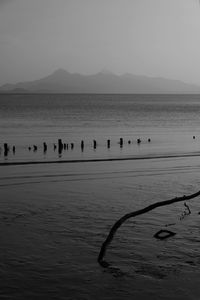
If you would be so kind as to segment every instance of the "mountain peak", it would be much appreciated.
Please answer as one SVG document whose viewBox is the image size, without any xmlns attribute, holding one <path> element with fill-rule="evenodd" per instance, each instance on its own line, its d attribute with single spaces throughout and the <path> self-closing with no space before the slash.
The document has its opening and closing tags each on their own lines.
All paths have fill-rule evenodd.
<svg viewBox="0 0 200 300">
<path fill-rule="evenodd" d="M 108 75 L 116 75 L 114 73 L 109 70 L 105 68 L 103 69 L 99 72 L 99 74 Z"/>
<path fill-rule="evenodd" d="M 56 75 L 63 76 L 61 75 L 71 74 L 69 72 L 64 69 L 60 68 L 56 70 L 50 75 Z"/>
</svg>

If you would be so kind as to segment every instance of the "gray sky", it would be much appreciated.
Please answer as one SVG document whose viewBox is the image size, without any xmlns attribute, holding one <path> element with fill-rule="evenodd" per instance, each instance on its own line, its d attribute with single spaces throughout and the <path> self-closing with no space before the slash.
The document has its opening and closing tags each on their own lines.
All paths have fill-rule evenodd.
<svg viewBox="0 0 200 300">
<path fill-rule="evenodd" d="M 118 74 L 125 73 L 142 74 L 150 76 L 159 76 L 183 80 L 200 84 L 200 6 L 198 0 L 0 0 L 0 84 L 37 79 L 47 75 L 59 68 L 63 68 L 71 72 L 78 72 L 84 74 L 96 73 L 104 68 Z"/>
</svg>

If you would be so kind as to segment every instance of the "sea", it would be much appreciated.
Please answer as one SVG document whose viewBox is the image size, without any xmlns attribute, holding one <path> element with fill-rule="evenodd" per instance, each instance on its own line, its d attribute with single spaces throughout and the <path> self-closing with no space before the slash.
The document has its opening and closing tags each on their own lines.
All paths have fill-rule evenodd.
<svg viewBox="0 0 200 300">
<path fill-rule="evenodd" d="M 119 228 L 107 250 L 105 259 L 109 262 L 109 267 L 103 268 L 97 260 L 100 249 L 114 223 L 125 214 L 144 208 L 154 203 L 194 194 L 200 189 L 200 95 L 128 95 L 66 94 L 0 94 L 0 237 L 0 299 L 68 299 L 72 300 L 113 299 L 200 299 L 199 277 L 200 273 L 200 256 L 199 252 L 200 232 L 200 201 L 199 197 L 158 208 L 128 220 Z M 173 235 L 160 240 L 155 236 L 161 229 L 166 234 L 169 230 Z"/>
<path fill-rule="evenodd" d="M 196 153 L 200 150 L 198 141 L 200 133 L 199 121 L 200 109 L 200 95 L 69 95 L 65 94 L 33 95 L 5 95 L 0 95 L 0 139 L 1 151 L 0 162 L 6 161 L 53 160 L 87 159 L 92 158 L 120 158 L 129 156 L 164 155 L 190 153 Z M 68 145 L 70 150 L 72 142 L 74 146 L 73 151 L 64 151 L 60 153 L 54 150 L 53 144 L 57 144 L 59 139 Z M 14 154 L 10 151 L 7 156 L 3 155 L 3 143 L 8 143 L 9 147 L 15 146 L 16 150 Z M 43 142 L 47 143 L 48 151 L 43 154 Z M 120 138 L 123 138 L 123 147 L 119 146 Z M 33 152 L 33 145 L 38 146 L 38 151 Z M 93 143 L 94 139 L 98 144 L 94 150 Z M 110 140 L 110 149 L 107 148 L 107 140 Z M 84 141 L 84 150 L 81 149 L 81 141 Z M 142 140 L 138 148 L 137 139 Z M 28 151 L 28 147 L 32 147 L 32 151 Z M 192 140 L 194 135 L 196 139 Z"/>
</svg>

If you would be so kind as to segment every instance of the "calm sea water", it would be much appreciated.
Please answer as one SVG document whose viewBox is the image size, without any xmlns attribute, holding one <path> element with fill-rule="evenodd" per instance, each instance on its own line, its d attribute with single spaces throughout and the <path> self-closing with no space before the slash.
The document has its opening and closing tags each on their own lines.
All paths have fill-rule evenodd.
<svg viewBox="0 0 200 300">
<path fill-rule="evenodd" d="M 73 151 L 63 152 L 59 159 L 83 158 L 98 157 L 121 157 L 129 155 L 139 155 L 158 154 L 162 153 L 169 154 L 199 151 L 200 119 L 200 95 L 165 95 L 0 95 L 0 142 L 1 146 L 5 142 L 16 146 L 16 152 L 14 157 L 10 152 L 6 160 L 58 159 L 57 151 L 53 152 L 53 143 L 56 143 L 60 137 L 65 143 L 74 143 L 74 147 Z M 28 151 L 28 147 L 34 144 L 38 146 L 38 151 L 34 153 Z M 45 156 L 43 155 L 42 146 L 43 141 L 48 144 L 48 150 Z M 124 147 L 120 148 L 118 143 L 121 136 L 124 140 Z M 106 146 L 107 139 L 111 139 L 111 148 L 108 150 Z M 84 140 L 85 145 L 83 153 L 80 146 L 81 140 Z M 93 140 L 97 140 L 97 148 L 93 151 Z M 139 137 L 142 141 L 139 148 L 136 142 Z M 193 140 L 193 135 L 197 136 L 196 140 Z M 148 138 L 152 140 L 148 144 Z M 1 161 L 5 159 L 2 155 Z M 127 144 L 130 139 L 131 144 Z"/>
<path fill-rule="evenodd" d="M 4 142 L 17 146 L 15 155 L 10 151 L 6 157 L 1 151 L 0 183 L 0 298 L 16 300 L 49 299 L 93 300 L 132 299 L 182 299 L 199 299 L 200 256 L 199 252 L 200 232 L 200 204 L 199 197 L 187 202 L 191 211 L 190 215 L 185 214 L 186 208 L 183 203 L 166 206 L 128 221 L 119 229 L 105 256 L 111 264 L 112 268 L 104 269 L 98 265 L 97 259 L 100 248 L 114 222 L 126 213 L 142 208 L 152 203 L 196 192 L 200 185 L 200 161 L 198 156 L 200 143 L 200 96 L 117 95 L 0 95 L 0 126 L 1 148 Z M 53 143 L 57 143 L 58 137 L 67 143 L 75 142 L 74 150 L 68 149 L 59 156 L 53 149 Z M 161 241 L 157 240 L 152 236 L 161 229 L 168 229 L 177 233 L 174 237 Z M 45 155 L 41 146 L 45 140 L 49 146 Z M 28 151 L 28 146 L 38 145 L 38 152 Z M 107 150 L 106 143 L 107 138 L 111 138 L 111 148 Z M 118 144 L 120 137 L 124 138 L 124 145 L 121 149 Z M 93 150 L 92 143 L 93 139 L 97 139 L 97 148 Z M 105 158 L 104 161 L 92 162 L 92 158 Z M 81 151 L 80 142 L 84 138 L 85 148 Z M 76 163 L 64 163 L 73 159 L 80 160 Z M 139 146 L 136 141 L 138 137 L 143 141 Z M 48 162 L 36 165 L 33 161 Z M 27 165 L 19 164 L 24 161 L 32 163 Z M 131 160 L 119 160 L 129 156 Z M 154 157 L 154 159 L 142 159 L 145 157 Z M 114 161 L 105 160 L 116 157 Z M 55 164 L 48 164 L 53 160 Z"/>
</svg>

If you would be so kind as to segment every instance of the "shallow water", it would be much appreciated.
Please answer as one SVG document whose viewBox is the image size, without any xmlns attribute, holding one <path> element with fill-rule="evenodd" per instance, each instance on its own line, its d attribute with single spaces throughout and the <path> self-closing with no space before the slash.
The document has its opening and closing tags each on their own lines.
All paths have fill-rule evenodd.
<svg viewBox="0 0 200 300">
<path fill-rule="evenodd" d="M 63 96 L 52 103 L 56 96 L 27 96 L 13 96 L 9 98 L 1 98 L 0 129 L 2 140 L 17 144 L 15 157 L 11 151 L 6 158 L 1 153 L 0 180 L 0 299 L 142 299 L 200 299 L 199 279 L 200 273 L 199 237 L 200 219 L 200 206 L 199 197 L 187 202 L 191 211 L 191 215 L 184 215 L 185 207 L 183 202 L 160 208 L 141 216 L 127 221 L 118 231 L 106 254 L 106 260 L 111 263 L 111 267 L 105 270 L 96 262 L 100 248 L 114 222 L 126 213 L 142 208 L 152 203 L 194 193 L 199 190 L 200 176 L 199 145 L 198 136 L 199 132 L 198 115 L 200 106 L 198 96 L 178 96 L 143 96 L 98 96 L 93 104 L 93 95 L 80 96 L 83 102 L 81 107 L 78 96 Z M 62 153 L 61 158 L 52 148 L 52 143 L 57 141 L 57 136 L 76 142 L 74 150 Z M 37 153 L 27 152 L 27 145 L 35 143 L 41 146 L 44 137 L 51 147 L 45 156 L 40 147 Z M 152 236 L 161 229 L 173 230 L 177 235 L 163 241 L 157 240 Z M 84 152 L 80 152 L 80 141 L 85 134 L 89 138 Z M 98 144 L 96 151 L 91 148 L 91 140 L 97 136 Z M 112 146 L 110 150 L 105 147 L 106 138 L 112 136 Z M 118 142 L 121 135 L 126 141 L 124 147 L 120 149 Z M 136 142 L 137 137 L 143 138 L 140 147 Z M 71 159 L 89 161 L 69 163 Z M 152 140 L 150 144 L 145 139 L 150 136 Z M 132 141 L 131 145 L 126 144 L 129 137 Z M 21 165 L 22 160 L 31 164 Z M 33 160 L 42 164 L 32 164 Z M 3 165 L 4 161 L 12 165 Z M 162 104 L 157 100 L 162 97 Z M 97 158 L 105 160 L 93 161 Z M 117 160 L 109 162 L 109 158 Z M 64 97 L 69 97 L 66 103 Z M 15 100 L 20 100 L 13 106 Z M 196 140 L 191 138 L 196 134 Z M 104 104 L 102 109 L 102 97 Z M 118 119 L 120 124 L 116 126 Z"/>
<path fill-rule="evenodd" d="M 111 264 L 111 268 L 103 269 L 97 264 L 97 259 L 100 248 L 110 228 L 116 220 L 124 214 L 146 206 L 154 202 L 168 199 L 197 191 L 199 187 L 199 174 L 200 164 L 196 158 L 143 160 L 128 162 L 86 163 L 32 166 L 7 166 L 1 167 L 0 187 L 1 191 L 0 216 L 1 223 L 0 230 L 1 237 L 0 256 L 1 297 L 12 299 L 55 299 L 130 299 L 134 298 L 139 299 L 198 299 L 200 292 L 198 281 L 200 273 L 199 269 L 200 263 L 199 247 L 200 205 L 199 198 L 187 202 L 191 210 L 191 214 L 180 219 L 185 209 L 183 203 L 176 204 L 158 209 L 128 221 L 119 229 L 107 252 L 106 258 Z M 159 229 L 167 229 L 176 232 L 175 236 L 163 241 L 156 240 L 153 236 Z"/>
<path fill-rule="evenodd" d="M 199 144 L 198 140 L 200 133 L 199 119 L 200 109 L 200 95 L 195 95 L 0 95 L 0 144 L 1 150 L 0 161 L 39 161 L 100 158 L 107 158 L 133 156 L 162 155 L 199 152 Z M 60 137 L 64 143 L 69 143 L 69 149 L 59 154 L 58 148 L 54 151 L 53 143 L 57 143 Z M 15 154 L 10 151 L 7 156 L 3 156 L 3 143 L 16 146 Z M 38 151 L 28 151 L 28 147 L 34 144 L 38 146 Z M 43 153 L 43 142 L 47 143 L 48 149 L 47 153 Z M 120 136 L 124 139 L 124 147 L 119 146 Z M 111 148 L 107 149 L 107 139 L 111 140 Z M 93 149 L 93 140 L 97 140 L 97 148 Z M 84 140 L 84 148 L 81 152 L 81 140 Z M 136 144 L 139 137 L 142 141 L 140 145 Z M 71 150 L 71 143 L 75 144 Z M 151 142 L 147 143 L 150 137 Z M 197 137 L 193 141 L 193 136 Z"/>
</svg>

